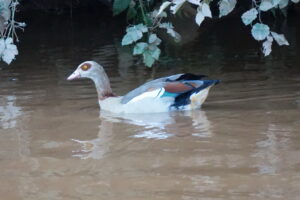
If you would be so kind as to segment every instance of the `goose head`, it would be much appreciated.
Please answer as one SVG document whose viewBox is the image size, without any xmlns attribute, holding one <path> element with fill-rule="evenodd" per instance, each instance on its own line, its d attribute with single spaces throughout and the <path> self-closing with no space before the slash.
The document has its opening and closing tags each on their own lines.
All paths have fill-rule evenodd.
<svg viewBox="0 0 300 200">
<path fill-rule="evenodd" d="M 86 78 L 91 79 L 95 84 L 98 94 L 99 99 L 103 99 L 107 96 L 111 96 L 112 95 L 112 91 L 110 85 L 109 79 L 104 69 L 101 65 L 94 61 L 86 61 L 80 64 L 79 64 L 75 71 L 66 79 L 68 80 L 72 80 Z"/>
<path fill-rule="evenodd" d="M 106 75 L 104 70 L 102 66 L 96 62 L 94 61 L 86 61 L 82 63 L 77 67 L 77 69 L 66 79 L 69 80 L 73 80 L 77 79 L 86 78 L 92 79 L 92 80 L 101 78 L 101 76 L 105 76 Z"/>
</svg>

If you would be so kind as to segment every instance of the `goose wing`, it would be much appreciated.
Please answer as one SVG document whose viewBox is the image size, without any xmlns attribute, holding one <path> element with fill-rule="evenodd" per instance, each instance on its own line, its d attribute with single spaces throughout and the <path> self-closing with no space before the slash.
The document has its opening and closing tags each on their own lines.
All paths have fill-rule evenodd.
<svg viewBox="0 0 300 200">
<path fill-rule="evenodd" d="M 197 75 L 186 73 L 188 74 L 178 74 L 157 79 L 148 82 L 131 91 L 122 98 L 121 103 L 126 104 L 126 103 L 138 101 L 145 98 L 153 98 L 168 97 L 172 97 L 176 98 L 177 96 L 191 91 L 203 85 L 203 81 L 201 79 L 207 76 L 201 75 Z"/>
</svg>

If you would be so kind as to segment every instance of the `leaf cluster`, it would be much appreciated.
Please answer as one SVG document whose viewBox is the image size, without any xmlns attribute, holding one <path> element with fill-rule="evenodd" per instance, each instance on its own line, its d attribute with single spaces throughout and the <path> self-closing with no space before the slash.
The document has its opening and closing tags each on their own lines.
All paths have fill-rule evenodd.
<svg viewBox="0 0 300 200">
<path fill-rule="evenodd" d="M 115 16 L 127 10 L 127 18 L 138 22 L 138 25 L 129 26 L 126 30 L 126 33 L 122 40 L 122 45 L 129 45 L 134 44 L 133 55 L 142 55 L 146 66 L 151 67 L 157 59 L 158 60 L 161 52 L 158 46 L 161 42 L 155 33 L 158 28 L 163 29 L 176 41 L 179 41 L 181 37 L 174 29 L 173 24 L 165 19 L 168 15 L 170 13 L 175 15 L 182 8 L 184 4 L 190 4 L 196 8 L 195 22 L 200 26 L 206 18 L 212 18 L 213 15 L 209 4 L 215 0 L 166 0 L 162 2 L 158 10 L 153 9 L 150 5 L 152 1 L 146 0 L 114 0 L 113 12 Z M 261 16 L 262 12 L 271 11 L 275 9 L 285 9 L 290 3 L 298 3 L 300 0 L 248 0 L 253 4 L 251 8 L 242 14 L 241 19 L 246 26 L 251 26 L 251 33 L 254 39 L 258 41 L 263 41 L 262 46 L 262 50 L 265 56 L 269 55 L 272 51 L 271 47 L 274 40 L 280 46 L 289 44 L 284 35 L 271 31 L 269 26 L 262 21 Z M 216 0 L 218 3 L 218 17 L 220 18 L 229 14 L 233 11 L 237 4 L 237 0 Z M 153 37 L 160 41 L 158 42 L 153 42 Z"/>
<path fill-rule="evenodd" d="M 18 38 L 16 33 L 16 29 L 21 29 L 22 31 L 25 26 L 25 23 L 23 23 L 15 21 L 15 18 L 16 8 L 19 4 L 17 0 L 0 0 L 0 59 L 8 64 L 9 64 L 14 60 L 16 55 L 18 55 L 18 51 L 17 47 L 14 43 L 14 40 L 18 42 Z"/>
</svg>

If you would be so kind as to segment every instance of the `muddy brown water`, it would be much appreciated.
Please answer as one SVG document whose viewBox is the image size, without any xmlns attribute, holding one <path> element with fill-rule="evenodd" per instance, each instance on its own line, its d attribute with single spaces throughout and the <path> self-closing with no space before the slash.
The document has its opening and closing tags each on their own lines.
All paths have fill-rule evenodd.
<svg viewBox="0 0 300 200">
<path fill-rule="evenodd" d="M 273 54 L 267 58 L 260 57 L 257 53 L 259 47 L 250 37 L 247 28 L 240 26 L 241 31 L 236 32 L 232 31 L 240 22 L 222 23 L 201 34 L 195 41 L 180 48 L 164 47 L 166 53 L 159 67 L 154 72 L 133 64 L 137 62 L 119 45 L 120 32 L 113 22 L 104 20 L 89 26 L 83 23 L 73 24 L 64 21 L 50 26 L 37 19 L 27 28 L 20 44 L 20 54 L 13 65 L 0 69 L 0 199 L 11 200 L 26 199 L 30 200 L 55 199 L 111 200 L 130 199 L 184 200 L 201 199 L 209 200 L 232 199 L 284 199 L 295 200 L 300 198 L 300 63 L 299 22 L 291 19 L 285 31 L 291 43 L 290 47 L 274 48 Z M 120 116 L 99 112 L 95 89 L 89 80 L 69 82 L 64 79 L 81 61 L 91 59 L 103 64 L 110 77 L 113 90 L 119 94 L 123 94 L 149 79 L 175 73 L 187 72 L 202 73 L 223 81 L 211 90 L 210 95 L 202 109 L 191 112 L 181 112 Z M 57 30 L 66 30 L 57 34 Z"/>
</svg>

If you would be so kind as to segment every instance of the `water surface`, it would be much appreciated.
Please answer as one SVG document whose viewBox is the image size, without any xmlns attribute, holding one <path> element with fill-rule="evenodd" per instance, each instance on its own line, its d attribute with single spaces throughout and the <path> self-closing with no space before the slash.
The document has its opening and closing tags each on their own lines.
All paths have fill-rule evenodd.
<svg viewBox="0 0 300 200">
<path fill-rule="evenodd" d="M 185 200 L 200 199 L 214 200 L 225 199 L 282 199 L 297 200 L 300 195 L 300 134 L 300 78 L 299 41 L 297 37 L 300 31 L 298 21 L 291 19 L 286 32 L 292 46 L 285 48 L 274 47 L 274 53 L 266 59 L 257 54 L 259 47 L 248 35 L 249 31 L 243 25 L 239 28 L 243 31 L 233 32 L 233 28 L 239 27 L 239 21 L 224 23 L 211 27 L 194 41 L 180 48 L 165 46 L 165 54 L 158 68 L 154 71 L 143 68 L 119 45 L 121 28 L 116 28 L 116 22 L 101 19 L 91 24 L 71 22 L 69 18 L 47 27 L 42 19 L 35 19 L 27 29 L 20 44 L 20 54 L 13 64 L 0 70 L 0 199 L 12 200 L 25 199 L 31 200 L 54 199 L 98 199 L 112 200 L 129 199 Z M 191 112 L 160 113 L 148 115 L 135 115 L 117 116 L 99 111 L 95 89 L 89 80 L 68 82 L 64 79 L 80 62 L 92 59 L 102 63 L 111 79 L 112 88 L 116 93 L 121 95 L 149 79 L 175 73 L 187 72 L 202 73 L 223 81 L 212 89 L 210 95 L 202 109 Z"/>
</svg>

